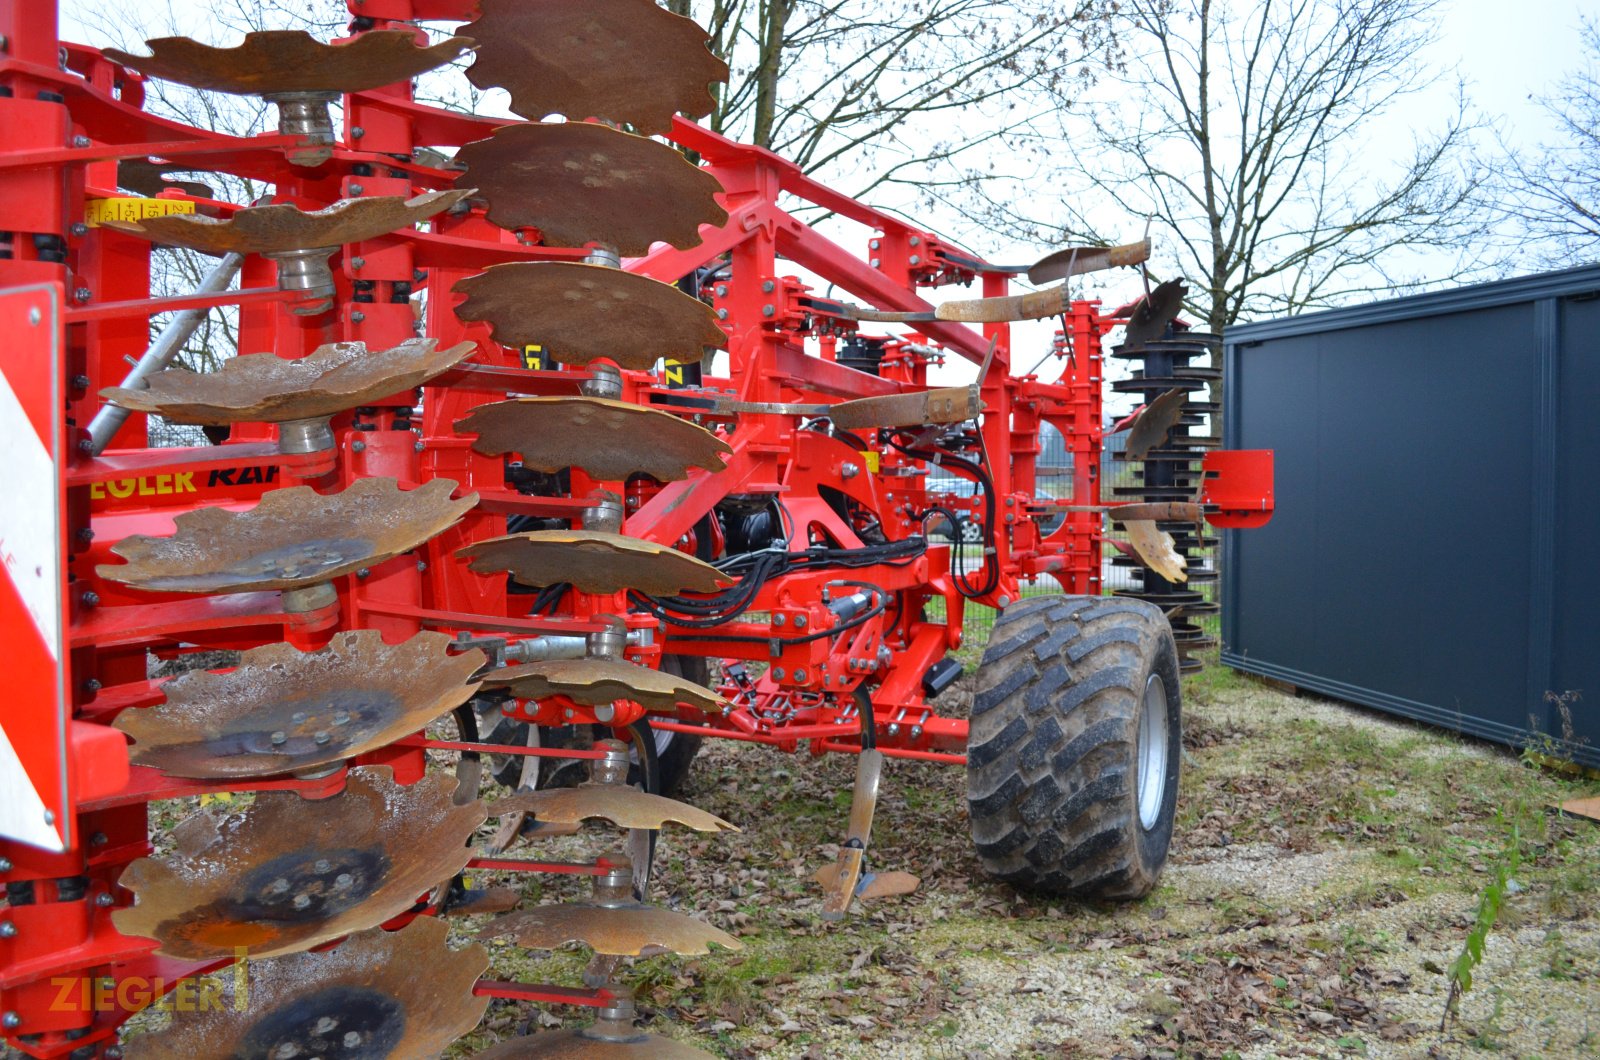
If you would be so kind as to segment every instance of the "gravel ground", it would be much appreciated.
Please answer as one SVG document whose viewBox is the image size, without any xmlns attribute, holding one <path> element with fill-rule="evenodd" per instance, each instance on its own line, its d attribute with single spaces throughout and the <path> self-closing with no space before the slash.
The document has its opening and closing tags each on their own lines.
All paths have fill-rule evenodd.
<svg viewBox="0 0 1600 1060">
<path fill-rule="evenodd" d="M 824 924 L 810 873 L 831 859 L 843 829 L 854 763 L 840 756 L 791 757 L 748 745 L 709 740 L 683 798 L 745 826 L 743 834 L 710 839 L 679 833 L 664 836 L 656 901 L 707 919 L 743 937 L 743 952 L 635 961 L 621 976 L 636 985 L 650 1028 L 728 1057 L 1454 1057 L 1486 1052 L 1521 1057 L 1600 1056 L 1600 825 L 1550 814 L 1549 801 L 1595 792 L 1597 784 L 1539 772 L 1509 753 L 1342 705 L 1283 694 L 1218 669 L 1188 683 L 1184 792 L 1169 868 L 1155 893 L 1129 906 L 1099 906 L 1022 896 L 985 878 L 969 848 L 961 769 L 896 761 L 886 770 L 871 864 L 921 875 L 915 895 L 860 904 L 843 924 Z M 1522 862 L 1471 988 L 1441 1032 L 1449 979 L 1486 885 L 1513 848 Z M 576 983 L 585 962 L 580 952 L 533 956 L 508 945 L 492 946 L 495 975 Z M 461 1054 L 508 1035 L 582 1020 L 579 1014 L 500 1002 Z M 571 858 L 600 848 L 604 832 L 543 841 L 539 853 Z M 579 894 L 571 881 L 531 883 L 530 899 Z M 946 709 L 963 710 L 971 681 L 947 693 Z"/>
</svg>

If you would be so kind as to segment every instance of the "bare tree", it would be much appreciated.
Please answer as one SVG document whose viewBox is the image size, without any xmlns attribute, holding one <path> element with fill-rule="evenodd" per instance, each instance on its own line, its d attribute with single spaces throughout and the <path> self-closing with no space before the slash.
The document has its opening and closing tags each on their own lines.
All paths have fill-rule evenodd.
<svg viewBox="0 0 1600 1060">
<path fill-rule="evenodd" d="M 987 217 L 1037 239 L 1051 229 L 1072 238 L 1117 242 L 1148 223 L 1166 257 L 1158 263 L 1190 278 L 1190 310 L 1216 331 L 1247 316 L 1331 305 L 1363 293 L 1403 291 L 1465 276 L 1480 267 L 1488 220 L 1475 204 L 1486 173 L 1472 152 L 1476 123 L 1458 87 L 1454 107 L 1433 130 L 1412 129 L 1397 110 L 1439 82 L 1420 56 L 1430 34 L 1438 0 L 1133 0 L 1125 7 L 1127 63 L 1086 108 L 1086 137 L 1074 141 L 1062 171 L 1062 186 L 1073 189 L 1055 218 L 1018 218 L 1009 204 L 992 204 Z M 1410 143 L 1397 151 L 1394 139 L 1410 136 Z"/>
<path fill-rule="evenodd" d="M 670 10 L 698 19 L 712 36 L 712 49 L 729 61 L 732 74 L 706 124 L 715 131 L 774 150 L 812 174 L 859 197 L 894 185 L 922 201 L 1014 175 L 1015 167 L 993 165 L 997 157 L 1034 150 L 1057 128 L 1058 115 L 1092 76 L 1110 47 L 1111 0 L 666 0 Z"/>
<path fill-rule="evenodd" d="M 1562 139 L 1529 153 L 1507 149 L 1516 188 L 1508 203 L 1551 265 L 1573 265 L 1600 260 L 1600 22 L 1588 17 L 1579 24 L 1585 65 L 1561 78 L 1552 94 L 1539 100 L 1554 121 Z"/>
</svg>

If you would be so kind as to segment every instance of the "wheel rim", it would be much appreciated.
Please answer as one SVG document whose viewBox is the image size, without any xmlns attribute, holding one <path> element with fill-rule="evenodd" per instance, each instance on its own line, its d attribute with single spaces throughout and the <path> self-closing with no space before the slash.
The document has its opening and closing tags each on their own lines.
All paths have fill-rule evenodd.
<svg viewBox="0 0 1600 1060">
<path fill-rule="evenodd" d="M 1151 674 L 1146 683 L 1141 707 L 1137 740 L 1137 799 L 1140 824 L 1145 831 L 1153 829 L 1160 820 L 1167 782 L 1169 753 L 1168 732 L 1168 698 L 1165 683 L 1159 674 Z"/>
</svg>

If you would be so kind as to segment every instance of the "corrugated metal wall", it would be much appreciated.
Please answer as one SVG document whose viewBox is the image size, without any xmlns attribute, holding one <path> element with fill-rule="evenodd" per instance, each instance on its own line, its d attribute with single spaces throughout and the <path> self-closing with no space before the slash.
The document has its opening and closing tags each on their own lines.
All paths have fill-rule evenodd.
<svg viewBox="0 0 1600 1060">
<path fill-rule="evenodd" d="M 1600 267 L 1588 267 L 1234 328 L 1226 336 L 1225 440 L 1228 447 L 1275 449 L 1277 514 L 1267 528 L 1226 534 L 1223 549 L 1222 659 L 1226 664 L 1336 697 L 1511 744 L 1561 742 L 1564 756 L 1600 766 L 1600 348 Z"/>
</svg>

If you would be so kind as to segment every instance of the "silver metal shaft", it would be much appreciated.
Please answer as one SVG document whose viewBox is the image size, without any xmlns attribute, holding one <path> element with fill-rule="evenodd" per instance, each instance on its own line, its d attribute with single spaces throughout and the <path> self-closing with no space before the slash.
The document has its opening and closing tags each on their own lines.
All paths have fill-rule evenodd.
<svg viewBox="0 0 1600 1060">
<path fill-rule="evenodd" d="M 178 311 L 120 384 L 124 388 L 143 389 L 149 376 L 166 368 L 208 313 L 207 307 Z M 129 415 L 129 410 L 107 403 L 97 412 L 89 426 L 89 451 L 93 456 L 102 453 Z M 226 290 L 243 265 L 244 256 L 238 253 L 225 254 L 205 277 L 195 294 L 212 294 Z"/>
</svg>

